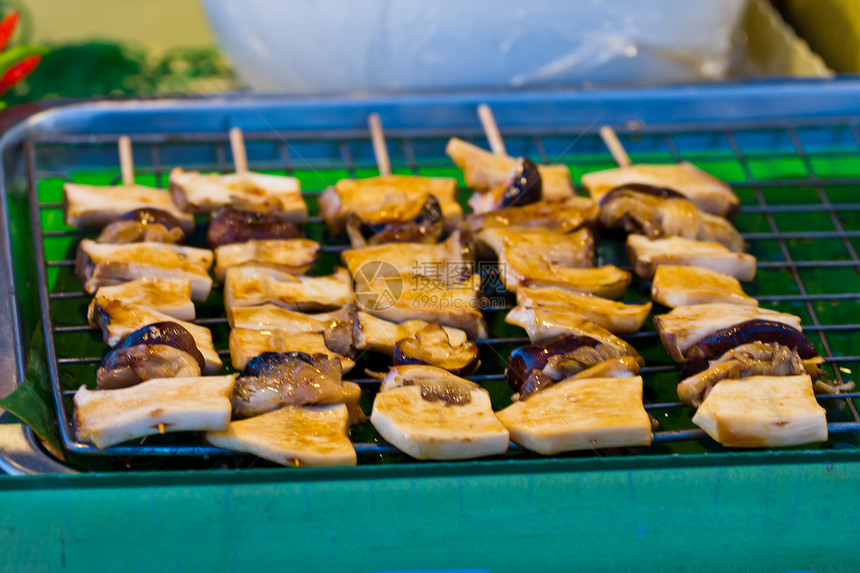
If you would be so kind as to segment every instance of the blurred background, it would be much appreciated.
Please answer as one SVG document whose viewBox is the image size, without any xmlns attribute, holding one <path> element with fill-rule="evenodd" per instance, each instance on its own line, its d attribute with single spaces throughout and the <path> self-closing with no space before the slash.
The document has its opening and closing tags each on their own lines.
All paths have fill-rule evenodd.
<svg viewBox="0 0 860 573">
<path fill-rule="evenodd" d="M 2 97 L 9 104 L 49 98 L 210 93 L 243 90 L 300 94 L 483 89 L 516 89 L 603 85 L 626 86 L 718 81 L 763 76 L 819 76 L 860 72 L 860 0 L 588 0 L 575 2 L 464 0 L 440 0 L 420 3 L 389 0 L 362 0 L 360 10 L 349 0 L 13 0 L 0 2 L 3 15 L 17 10 L 21 16 L 9 45 L 36 45 L 48 48 L 37 68 Z"/>
</svg>

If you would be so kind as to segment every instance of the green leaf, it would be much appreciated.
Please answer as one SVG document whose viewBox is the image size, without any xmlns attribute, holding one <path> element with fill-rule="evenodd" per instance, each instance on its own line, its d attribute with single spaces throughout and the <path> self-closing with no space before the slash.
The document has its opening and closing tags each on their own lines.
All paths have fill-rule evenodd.
<svg viewBox="0 0 860 573">
<path fill-rule="evenodd" d="M 45 55 L 50 51 L 46 46 L 30 45 L 15 46 L 0 54 L 0 77 L 9 68 L 24 58 L 36 54 Z"/>
<path fill-rule="evenodd" d="M 31 427 L 38 436 L 52 445 L 58 451 L 62 451 L 59 438 L 53 401 L 46 365 L 44 343 L 40 324 L 35 330 L 30 347 L 30 352 L 24 381 L 17 388 L 13 393 L 0 401 L 0 406 L 13 414 L 26 424 Z"/>
</svg>

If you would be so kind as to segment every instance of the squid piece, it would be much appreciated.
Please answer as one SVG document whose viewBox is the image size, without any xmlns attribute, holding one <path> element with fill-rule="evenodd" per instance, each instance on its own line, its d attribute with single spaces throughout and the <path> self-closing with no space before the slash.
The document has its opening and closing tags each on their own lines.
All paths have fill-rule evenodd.
<svg viewBox="0 0 860 573">
<path fill-rule="evenodd" d="M 503 185 L 511 172 L 516 166 L 518 158 L 496 155 L 479 147 L 457 138 L 451 138 L 446 147 L 446 153 L 463 172 L 467 186 L 477 190 L 490 189 Z M 560 199 L 573 195 L 573 189 L 570 172 L 566 165 L 560 164 L 538 165 L 538 170 L 542 180 L 542 197 L 546 200 L 553 200 Z"/>
<path fill-rule="evenodd" d="M 439 368 L 420 365 L 394 366 L 382 380 L 380 392 L 376 395 L 370 421 L 382 437 L 400 450 L 416 459 L 435 459 L 440 460 L 465 459 L 502 454 L 507 450 L 509 435 L 493 413 L 488 392 L 477 385 Z"/>
<path fill-rule="evenodd" d="M 545 200 L 523 206 L 512 206 L 482 214 L 472 214 L 467 217 L 464 225 L 476 235 L 486 229 L 495 227 L 529 229 L 540 229 L 565 233 L 576 229 L 582 226 L 596 223 L 599 213 L 599 207 L 597 203 L 585 197 L 573 196 L 564 199 L 551 201 Z"/>
<path fill-rule="evenodd" d="M 270 175 L 250 172 L 226 174 L 204 174 L 197 172 L 188 172 L 177 167 L 172 170 L 169 177 L 169 189 L 176 204 L 182 211 L 194 213 L 209 213 L 238 201 L 249 203 L 256 203 L 276 206 L 284 214 L 284 219 L 293 223 L 302 224 L 307 220 L 308 210 L 300 192 L 300 181 L 294 177 Z"/>
<path fill-rule="evenodd" d="M 65 183 L 63 187 L 63 207 L 66 225 L 76 228 L 102 227 L 118 220 L 129 212 L 142 208 L 155 209 L 167 212 L 179 221 L 185 233 L 190 233 L 194 227 L 194 220 L 191 215 L 180 210 L 173 202 L 169 193 L 156 189 L 139 185 L 119 186 L 99 186 Z"/>
<path fill-rule="evenodd" d="M 497 413 L 498 418 L 509 431 L 512 441 L 532 451 L 545 455 L 571 451 L 618 447 L 648 446 L 652 439 L 651 421 L 643 405 L 643 384 L 641 376 L 622 378 L 569 379 L 558 383 L 522 401 L 518 401 Z"/>
<path fill-rule="evenodd" d="M 510 354 L 505 374 L 509 386 L 518 393 L 513 398 L 523 400 L 534 394 L 559 381 L 573 377 L 594 377 L 587 375 L 601 372 L 603 377 L 613 377 L 636 376 L 640 368 L 636 355 L 627 355 L 616 347 L 601 342 L 588 336 L 568 334 L 562 334 L 537 343 L 517 348 Z"/>
<path fill-rule="evenodd" d="M 147 307 L 177 319 L 188 321 L 194 320 L 196 313 L 191 297 L 191 282 L 185 279 L 162 279 L 140 278 L 117 285 L 99 287 L 88 309 L 88 320 L 93 324 L 93 312 L 96 300 L 116 300 L 121 301 L 128 305 Z"/>
<path fill-rule="evenodd" d="M 272 304 L 267 304 L 256 307 L 235 307 L 228 318 L 231 328 L 241 328 L 260 331 L 277 330 L 288 332 L 302 332 L 323 334 L 326 346 L 339 354 L 349 357 L 354 357 L 355 349 L 355 334 L 358 328 L 355 306 L 351 304 L 332 312 L 313 314 L 306 314 L 284 309 Z"/>
<path fill-rule="evenodd" d="M 229 338 L 229 347 L 232 365 L 237 370 L 245 368 L 251 360 L 266 352 L 282 353 L 287 352 L 301 352 L 311 355 L 322 354 L 332 359 L 340 359 L 343 373 L 349 372 L 356 364 L 353 360 L 330 349 L 326 344 L 324 335 L 320 333 L 292 332 L 277 329 L 267 330 L 256 330 L 241 328 L 233 328 Z"/>
<path fill-rule="evenodd" d="M 432 324 L 423 320 L 407 320 L 401 324 L 377 318 L 365 312 L 360 311 L 356 313 L 357 319 L 354 346 L 356 350 L 367 350 L 381 353 L 391 356 L 398 341 L 412 337 L 417 333 Z M 466 333 L 462 330 L 443 325 L 443 329 L 447 335 L 449 343 L 453 346 L 458 347 L 465 344 L 468 339 Z"/>
<path fill-rule="evenodd" d="M 727 447 L 775 447 L 788 446 L 827 441 L 828 433 L 825 410 L 816 402 L 811 378 L 806 375 L 791 376 L 755 376 L 738 380 L 724 380 L 713 388 L 694 415 L 692 421 L 717 442 Z"/>
<path fill-rule="evenodd" d="M 393 358 L 393 365 L 424 364 L 439 367 L 459 376 L 465 376 L 474 372 L 480 365 L 478 346 L 470 340 L 457 345 L 452 344 L 446 331 L 438 323 L 432 323 L 410 337 L 399 340 L 394 347 Z"/>
<path fill-rule="evenodd" d="M 596 296 L 578 294 L 566 290 L 555 288 L 534 288 L 522 287 L 517 290 L 517 302 L 519 306 L 534 308 L 553 308 L 584 317 L 615 334 L 629 334 L 639 331 L 644 323 L 652 307 L 651 303 L 637 304 L 627 304 L 606 299 Z"/>
<path fill-rule="evenodd" d="M 199 376 L 205 367 L 205 361 L 190 332 L 179 324 L 172 322 L 162 322 L 145 326 L 128 335 L 113 348 L 102 361 L 97 371 L 97 384 L 99 389 L 111 389 L 132 386 L 148 379 Z"/>
<path fill-rule="evenodd" d="M 525 329 L 532 343 L 538 343 L 563 334 L 572 334 L 576 336 L 591 338 L 616 349 L 620 356 L 634 356 L 641 364 L 645 364 L 634 348 L 629 344 L 588 319 L 554 308 L 529 308 L 516 306 L 506 315 L 505 322 L 519 326 Z"/>
<path fill-rule="evenodd" d="M 328 226 L 332 235 L 337 235 L 343 232 L 347 216 L 353 213 L 363 221 L 373 224 L 380 222 L 406 221 L 412 218 L 416 204 L 424 205 L 429 195 L 435 197 L 448 228 L 453 229 L 463 216 L 462 208 L 456 198 L 457 186 L 456 178 L 447 178 L 392 175 L 359 179 L 342 179 L 321 194 L 318 200 L 320 215 Z"/>
<path fill-rule="evenodd" d="M 457 273 L 465 269 L 471 270 L 471 266 L 465 264 L 464 254 L 469 255 L 470 247 L 464 244 L 460 231 L 455 231 L 444 243 L 438 244 L 408 243 L 391 243 L 346 250 L 341 253 L 341 259 L 357 282 L 367 275 L 377 276 L 379 272 L 424 274 L 428 273 L 445 276 L 450 272 Z"/>
<path fill-rule="evenodd" d="M 482 303 L 480 296 L 481 281 L 479 275 L 473 275 L 462 282 L 448 283 L 433 280 L 425 276 L 403 273 L 396 276 L 384 276 L 368 277 L 356 282 L 356 301 L 360 309 L 378 318 L 398 323 L 414 320 L 429 322 L 437 322 L 444 327 L 452 327 L 466 332 L 470 338 L 484 338 L 488 336 L 487 326 L 481 313 Z"/>
<path fill-rule="evenodd" d="M 670 308 L 709 303 L 727 303 L 748 306 L 758 306 L 758 300 L 745 294 L 738 280 L 730 275 L 699 267 L 671 265 L 658 266 L 654 274 L 651 290 L 652 300 Z"/>
<path fill-rule="evenodd" d="M 501 258 L 505 249 L 515 249 L 531 258 L 546 260 L 565 267 L 587 268 L 594 266 L 594 242 L 592 232 L 585 227 L 566 234 L 540 229 L 522 229 L 497 227 L 482 230 L 477 237 L 479 245 L 486 250 L 494 252 L 497 258 Z"/>
<path fill-rule="evenodd" d="M 538 166 L 530 160 L 524 157 L 520 157 L 502 185 L 486 191 L 474 193 L 468 202 L 474 213 L 481 214 L 513 206 L 522 206 L 542 200 L 542 181 Z"/>
<path fill-rule="evenodd" d="M 140 278 L 161 279 L 184 279 L 190 281 L 192 300 L 206 300 L 212 287 L 212 280 L 208 273 L 213 261 L 213 254 L 211 250 L 160 243 L 102 244 L 85 238 L 78 246 L 75 270 L 78 277 L 83 282 L 86 292 L 93 295 L 101 286 L 112 286 Z"/>
<path fill-rule="evenodd" d="M 222 366 L 222 362 L 214 347 L 211 331 L 207 328 L 191 323 L 179 320 L 156 310 L 142 306 L 137 306 L 118 300 L 97 298 L 94 302 L 89 321 L 92 326 L 102 329 L 104 342 L 112 347 L 117 345 L 122 339 L 141 328 L 153 324 L 165 322 L 174 322 L 188 331 L 194 339 L 195 344 L 206 362 L 202 373 L 209 375 L 218 374 Z"/>
<path fill-rule="evenodd" d="M 363 422 L 365 418 L 358 403 L 362 391 L 357 383 L 342 381 L 342 362 L 321 353 L 311 354 L 303 352 L 292 351 L 288 352 L 264 352 L 249 361 L 235 383 L 232 397 L 233 413 L 234 417 L 252 417 L 286 406 L 300 406 L 342 403 L 346 405 L 356 423 Z"/>
<path fill-rule="evenodd" d="M 766 343 L 757 341 L 741 345 L 729 350 L 717 359 L 709 361 L 706 369 L 696 372 L 685 378 L 678 384 L 677 391 L 680 401 L 698 407 L 715 385 L 726 379 L 740 379 L 759 375 L 776 376 L 788 376 L 806 374 L 814 380 L 821 378 L 825 373 L 818 367 L 825 362 L 822 357 L 816 356 L 804 360 L 797 349 L 774 342 Z"/>
<path fill-rule="evenodd" d="M 531 257 L 527 247 L 510 246 L 504 249 L 498 262 L 506 289 L 515 292 L 522 286 L 528 287 L 547 288 L 556 287 L 579 293 L 611 298 L 617 298 L 623 295 L 632 279 L 631 274 L 612 265 L 607 265 L 596 268 L 573 268 L 560 265 L 546 259 Z"/>
<path fill-rule="evenodd" d="M 206 440 L 214 446 L 230 450 L 247 453 L 289 467 L 308 467 L 351 466 L 357 463 L 356 452 L 348 437 L 349 415 L 345 404 L 300 407 L 289 406 L 252 418 L 231 422 L 225 431 L 211 431 L 206 433 Z"/>
<path fill-rule="evenodd" d="M 215 274 L 219 281 L 223 281 L 227 270 L 234 267 L 243 266 L 269 268 L 294 275 L 301 275 L 307 272 L 316 261 L 320 251 L 320 246 L 317 242 L 307 239 L 272 239 L 268 240 L 252 240 L 241 243 L 220 246 L 215 249 Z"/>
<path fill-rule="evenodd" d="M 638 276 L 648 279 L 652 278 L 658 266 L 665 264 L 700 267 L 732 276 L 741 281 L 750 281 L 754 279 L 756 270 L 756 258 L 748 254 L 732 252 L 720 243 L 689 240 L 678 237 L 671 237 L 663 239 L 651 240 L 644 236 L 632 234 L 627 237 L 627 254 Z"/>
<path fill-rule="evenodd" d="M 349 213 L 346 218 L 346 230 L 353 248 L 390 243 L 436 243 L 445 229 L 445 220 L 438 200 L 432 195 L 427 195 L 426 199 L 418 198 L 401 205 L 395 213 L 381 211 L 372 215 L 367 213 L 363 218 L 354 213 Z"/>
<path fill-rule="evenodd" d="M 234 267 L 227 271 L 225 280 L 224 299 L 228 314 L 235 308 L 242 307 L 257 306 L 268 303 L 290 310 L 308 311 L 337 309 L 354 301 L 351 277 L 345 269 L 338 267 L 333 274 L 321 277 L 294 276 L 271 269 L 248 267 Z"/>
<path fill-rule="evenodd" d="M 687 351 L 687 360 L 681 369 L 681 379 L 686 378 L 707 369 L 710 361 L 717 359 L 732 349 L 752 343 L 775 343 L 792 349 L 804 360 L 816 359 L 819 355 L 816 348 L 800 330 L 783 323 L 770 320 L 752 319 L 714 331 L 697 342 Z"/>
<path fill-rule="evenodd" d="M 699 341 L 716 332 L 752 320 L 763 320 L 781 323 L 800 331 L 800 318 L 793 315 L 756 307 L 723 303 L 709 303 L 675 308 L 667 314 L 654 316 L 654 325 L 659 334 L 664 347 L 672 358 L 677 362 L 684 362 L 688 350 Z"/>
<path fill-rule="evenodd" d="M 652 239 L 675 236 L 693 240 L 718 242 L 734 252 L 742 252 L 746 247 L 743 238 L 730 222 L 723 218 L 702 212 L 689 200 L 674 190 L 662 187 L 655 187 L 638 183 L 617 186 L 600 199 L 600 221 L 603 226 L 609 228 L 621 228 L 630 233 L 642 234 Z"/>
<path fill-rule="evenodd" d="M 582 176 L 582 182 L 594 200 L 599 201 L 613 188 L 628 184 L 642 184 L 670 188 L 688 198 L 704 212 L 733 220 L 739 210 L 740 202 L 729 186 L 716 178 L 687 162 L 671 165 L 655 165 L 641 164 L 589 173 Z"/>
<path fill-rule="evenodd" d="M 125 214 L 118 220 L 106 226 L 98 236 L 97 242 L 103 243 L 122 244 L 142 242 L 179 243 L 185 241 L 185 234 L 179 220 L 167 211 L 151 208 L 139 208 Z"/>
<path fill-rule="evenodd" d="M 165 432 L 226 430 L 230 421 L 231 413 L 230 398 L 232 394 L 235 376 L 222 376 L 152 379 L 128 388 L 92 391 L 83 386 L 75 393 L 74 400 L 77 440 L 91 442 L 101 449 L 133 439 Z"/>
<path fill-rule="evenodd" d="M 269 209 L 259 206 L 249 207 L 245 205 L 229 205 L 220 208 L 214 212 L 207 232 L 207 243 L 211 248 L 254 240 L 293 239 L 299 237 L 299 231 L 295 224 L 285 219 L 285 214 L 277 209 Z"/>
</svg>

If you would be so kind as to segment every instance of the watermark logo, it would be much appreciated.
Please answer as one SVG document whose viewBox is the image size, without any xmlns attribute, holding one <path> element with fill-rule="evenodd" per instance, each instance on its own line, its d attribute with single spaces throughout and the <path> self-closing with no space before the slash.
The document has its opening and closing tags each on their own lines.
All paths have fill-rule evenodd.
<svg viewBox="0 0 860 573">
<path fill-rule="evenodd" d="M 382 311 L 393 307 L 399 300 L 402 294 L 403 286 L 403 278 L 396 266 L 384 261 L 369 261 L 358 268 L 354 276 L 355 286 L 355 295 L 358 302 L 362 307 L 372 311 Z"/>
</svg>

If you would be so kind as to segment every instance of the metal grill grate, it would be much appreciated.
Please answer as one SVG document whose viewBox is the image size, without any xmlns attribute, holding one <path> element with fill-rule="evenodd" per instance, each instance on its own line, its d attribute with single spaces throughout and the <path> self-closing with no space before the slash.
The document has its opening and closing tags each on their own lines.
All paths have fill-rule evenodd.
<svg viewBox="0 0 860 573">
<path fill-rule="evenodd" d="M 837 118 L 827 121 L 789 121 L 739 125 L 728 124 L 631 126 L 617 130 L 634 161 L 659 162 L 690 160 L 731 184 L 743 201 L 737 225 L 758 260 L 759 278 L 746 289 L 768 307 L 801 315 L 805 330 L 838 380 L 853 379 L 852 370 L 860 365 L 860 317 L 857 303 L 860 298 L 860 206 L 852 189 L 860 183 L 860 135 L 855 118 Z M 76 386 L 95 380 L 94 370 L 106 350 L 97 331 L 87 324 L 85 310 L 90 298 L 73 275 L 75 245 L 86 233 L 63 226 L 59 193 L 62 181 L 81 180 L 118 183 L 120 171 L 112 159 L 117 135 L 40 137 L 26 142 L 32 227 L 49 371 L 64 448 L 76 453 L 133 456 L 230 454 L 204 444 L 199 435 L 148 438 L 140 444 L 116 446 L 103 451 L 75 440 L 70 400 Z M 340 176 L 363 177 L 375 174 L 369 134 L 359 130 L 245 133 L 251 169 L 300 176 L 313 214 L 316 195 Z M 667 451 L 683 453 L 724 451 L 691 423 L 692 410 L 676 401 L 674 389 L 678 367 L 666 355 L 649 323 L 644 331 L 623 338 L 634 344 L 649 364 L 644 369 L 646 408 L 661 424 L 651 448 L 634 452 L 638 455 Z M 134 136 L 135 159 L 148 159 L 136 171 L 140 182 L 163 187 L 172 166 L 226 172 L 231 170 L 226 132 Z M 529 155 L 544 162 L 566 162 L 577 180 L 582 173 L 613 166 L 593 127 L 556 127 L 504 129 L 509 153 Z M 444 154 L 444 144 L 451 135 L 482 143 L 478 130 L 391 130 L 386 134 L 395 172 L 431 175 L 459 175 Z M 492 338 L 479 342 L 484 365 L 472 379 L 490 389 L 496 409 L 508 404 L 503 373 L 504 359 L 513 347 L 529 343 L 522 331 L 499 320 L 510 305 L 487 308 Z M 828 408 L 830 440 L 824 447 L 855 446 L 860 425 L 854 402 L 860 391 L 840 396 L 847 408 Z M 220 289 L 216 288 L 208 301 L 198 305 L 198 324 L 210 327 L 220 355 L 230 362 Z M 329 240 L 318 217 L 311 217 L 307 235 L 324 243 L 320 267 L 333 264 L 345 246 L 343 239 Z M 366 427 L 352 436 L 360 459 L 397 452 Z M 599 260 L 629 269 L 619 240 L 600 241 Z M 636 279 L 624 300 L 634 302 L 648 299 L 647 284 Z M 355 378 L 369 401 L 379 384 L 371 378 Z M 353 372 L 362 372 L 365 365 L 384 368 L 385 360 L 360 360 Z M 201 242 L 199 231 L 188 243 Z"/>
</svg>

